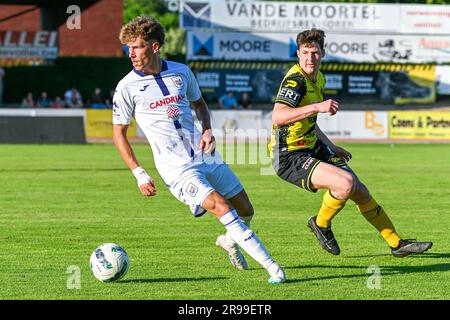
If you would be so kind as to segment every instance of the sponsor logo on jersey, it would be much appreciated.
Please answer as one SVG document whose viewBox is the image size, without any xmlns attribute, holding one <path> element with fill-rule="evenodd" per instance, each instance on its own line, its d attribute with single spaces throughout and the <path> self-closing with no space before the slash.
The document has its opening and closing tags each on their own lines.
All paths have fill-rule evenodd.
<svg viewBox="0 0 450 320">
<path fill-rule="evenodd" d="M 180 115 L 180 112 L 178 106 L 174 105 L 169 105 L 166 112 L 169 119 L 178 119 Z"/>
<path fill-rule="evenodd" d="M 290 88 L 295 88 L 297 86 L 297 82 L 293 80 L 287 80 L 285 86 L 287 88 L 292 87 Z"/>
<path fill-rule="evenodd" d="M 152 109 L 155 109 L 159 107 L 167 105 L 176 103 L 179 101 L 184 99 L 186 97 L 183 95 L 175 95 L 177 96 L 172 96 L 164 98 L 154 101 L 150 102 L 149 106 L 151 110 Z"/>
<path fill-rule="evenodd" d="M 284 100 L 292 104 L 297 104 L 299 101 L 301 96 L 293 90 L 287 88 L 283 88 L 279 91 L 278 98 Z"/>
<path fill-rule="evenodd" d="M 149 87 L 149 85 L 144 85 L 144 87 L 138 91 L 141 91 L 142 92 L 146 90 L 147 87 Z"/>
<path fill-rule="evenodd" d="M 120 110 L 115 101 L 113 103 L 112 111 L 113 115 L 113 119 L 116 120 L 120 120 L 121 114 L 120 115 Z"/>
<path fill-rule="evenodd" d="M 119 109 L 119 108 L 114 100 L 113 104 L 113 108 L 111 109 L 113 109 L 113 113 L 118 113 Z"/>
</svg>

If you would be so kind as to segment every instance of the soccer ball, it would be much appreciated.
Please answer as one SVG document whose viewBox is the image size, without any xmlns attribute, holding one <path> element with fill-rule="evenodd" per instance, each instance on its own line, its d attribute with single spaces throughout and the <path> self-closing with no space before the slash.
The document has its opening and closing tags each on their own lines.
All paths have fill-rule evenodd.
<svg viewBox="0 0 450 320">
<path fill-rule="evenodd" d="M 90 260 L 90 268 L 95 278 L 96 278 L 102 282 L 110 282 L 115 281 L 123 277 L 127 272 L 129 268 L 129 260 L 128 256 L 126 252 L 123 248 L 116 244 L 112 243 L 106 243 L 97 247 L 91 255 Z"/>
</svg>

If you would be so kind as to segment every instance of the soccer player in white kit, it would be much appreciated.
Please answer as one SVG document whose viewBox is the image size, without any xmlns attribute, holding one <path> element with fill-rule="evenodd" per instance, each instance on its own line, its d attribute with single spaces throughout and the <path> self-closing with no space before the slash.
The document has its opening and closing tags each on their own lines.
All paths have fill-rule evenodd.
<svg viewBox="0 0 450 320">
<path fill-rule="evenodd" d="M 127 138 L 127 129 L 133 116 L 145 135 L 152 149 L 156 168 L 171 192 L 176 198 L 189 206 L 194 216 L 198 217 L 208 211 L 214 215 L 226 228 L 226 234 L 218 236 L 216 244 L 227 252 L 234 267 L 241 270 L 248 268 L 247 262 L 240 251 L 240 247 L 268 271 L 270 283 L 285 283 L 285 272 L 271 257 L 259 239 L 249 227 L 253 214 L 253 208 L 241 183 L 215 150 L 215 141 L 211 129 L 209 112 L 193 73 L 186 65 L 161 59 L 159 55 L 159 51 L 165 40 L 164 28 L 155 18 L 146 16 L 139 16 L 122 27 L 119 38 L 122 44 L 128 45 L 130 59 L 134 68 L 118 83 L 113 100 L 113 121 L 114 143 L 123 159 L 136 178 L 141 193 L 146 196 L 155 196 L 157 191 L 153 180 L 140 165 Z M 191 111 L 192 107 L 201 124 L 202 132 L 197 129 Z"/>
</svg>

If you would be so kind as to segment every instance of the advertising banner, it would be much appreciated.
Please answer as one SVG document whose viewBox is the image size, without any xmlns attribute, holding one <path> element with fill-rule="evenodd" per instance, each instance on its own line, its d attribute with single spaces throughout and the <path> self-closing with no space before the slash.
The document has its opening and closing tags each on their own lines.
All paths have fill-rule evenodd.
<svg viewBox="0 0 450 320">
<path fill-rule="evenodd" d="M 387 111 L 342 111 L 333 116 L 319 112 L 317 122 L 321 130 L 330 138 L 379 140 L 388 138 L 388 115 Z"/>
<path fill-rule="evenodd" d="M 326 39 L 325 46 L 326 54 L 323 61 L 356 62 L 385 62 L 408 63 L 444 63 L 450 61 L 450 38 L 447 36 L 425 35 L 376 35 L 340 34 L 331 34 Z"/>
<path fill-rule="evenodd" d="M 377 141 L 388 139 L 388 111 L 342 111 L 333 116 L 326 114 L 318 114 L 318 124 L 323 132 L 330 138 L 335 139 L 352 140 L 370 140 Z M 212 126 L 214 134 L 217 138 L 222 138 L 226 136 L 232 136 L 243 139 L 251 139 L 255 138 L 266 139 L 270 138 L 272 123 L 271 119 L 272 112 L 264 112 L 260 110 L 211 110 Z"/>
<path fill-rule="evenodd" d="M 398 104 L 406 104 L 413 103 L 430 104 L 436 101 L 435 65 L 391 65 L 379 64 L 375 65 L 353 64 L 327 64 L 322 67 L 322 71 L 327 79 L 327 84 L 325 88 L 325 94 L 350 100 L 365 101 L 375 101 Z"/>
<path fill-rule="evenodd" d="M 40 31 L 36 32 L 30 31 L 0 31 L 0 58 L 15 59 L 37 59 L 41 58 L 46 59 L 54 59 L 58 57 L 57 36 L 57 31 Z"/>
<path fill-rule="evenodd" d="M 398 140 L 450 141 L 450 112 L 398 111 L 341 111 L 333 116 L 319 113 L 317 121 L 320 128 L 330 139 L 351 140 L 386 141 L 389 139 Z M 216 137 L 222 138 L 228 135 L 243 139 L 259 138 L 260 140 L 270 137 L 271 123 L 271 112 L 240 110 L 211 110 L 213 132 Z"/>
<path fill-rule="evenodd" d="M 450 112 L 430 112 L 408 111 L 389 111 L 389 138 L 392 139 L 417 140 L 450 140 Z"/>
<path fill-rule="evenodd" d="M 337 62 L 365 62 L 369 63 L 384 62 L 409 63 L 428 63 L 432 62 L 443 63 L 450 61 L 450 38 L 445 36 L 425 35 L 365 35 L 348 33 L 350 34 L 329 34 L 325 40 L 325 48 L 326 54 L 322 61 Z M 186 36 L 187 49 L 186 60 L 262 60 L 293 61 L 297 60 L 296 33 L 257 33 L 235 32 L 189 31 Z"/>
<path fill-rule="evenodd" d="M 231 31 L 280 32 L 292 32 L 292 30 L 300 30 L 318 28 L 331 33 L 335 33 L 424 34 L 449 34 L 450 26 L 450 5 L 377 4 L 353 3 L 284 2 L 242 0 L 244 1 L 181 0 L 180 27 L 187 29 L 219 29 Z"/>
<path fill-rule="evenodd" d="M 296 56 L 296 51 L 295 34 L 271 33 L 256 33 L 234 32 L 214 32 L 210 31 L 206 32 L 192 31 L 188 31 L 186 35 L 186 56 L 187 60 L 295 60 Z"/>
<path fill-rule="evenodd" d="M 450 5 L 435 5 L 423 4 L 417 5 L 405 4 L 400 6 L 400 33 L 423 34 L 450 34 Z"/>
<path fill-rule="evenodd" d="M 265 103 L 273 101 L 285 73 L 291 65 L 285 65 L 278 63 L 256 63 L 234 62 L 191 62 L 190 66 L 196 76 L 204 98 L 209 102 L 217 102 L 220 97 L 229 91 L 233 91 L 238 100 L 243 92 L 249 93 L 252 102 L 261 103 Z"/>
<path fill-rule="evenodd" d="M 400 13 L 399 6 L 382 4 L 374 5 L 365 4 L 294 2 L 254 1 L 247 0 L 241 1 L 182 1 L 181 5 L 180 26 L 186 29 L 199 28 L 229 29 L 236 30 L 273 32 L 309 29 L 313 27 L 336 32 L 345 31 L 368 31 L 393 32 L 396 28 L 392 21 L 399 21 Z"/>
<path fill-rule="evenodd" d="M 326 79 L 325 96 L 335 98 L 340 101 L 377 102 L 397 104 L 418 103 L 426 104 L 436 102 L 435 65 L 406 65 L 398 64 L 394 65 L 376 64 L 329 64 L 323 64 L 321 69 Z M 195 73 L 205 99 L 209 102 L 215 102 L 228 91 L 234 91 L 238 99 L 243 92 L 248 92 L 252 101 L 256 103 L 270 103 L 274 100 L 281 82 L 288 69 L 292 66 L 293 62 L 286 63 L 264 62 L 222 62 L 191 61 L 190 66 Z"/>
<path fill-rule="evenodd" d="M 436 67 L 436 77 L 437 93 L 441 95 L 450 95 L 450 65 L 439 65 L 437 66 Z"/>
<path fill-rule="evenodd" d="M 112 115 L 112 110 L 100 110 L 88 109 L 86 111 L 85 128 L 86 138 L 113 138 Z M 128 129 L 127 134 L 128 137 L 132 138 L 136 137 L 136 126 L 134 118 L 133 118 Z"/>
</svg>

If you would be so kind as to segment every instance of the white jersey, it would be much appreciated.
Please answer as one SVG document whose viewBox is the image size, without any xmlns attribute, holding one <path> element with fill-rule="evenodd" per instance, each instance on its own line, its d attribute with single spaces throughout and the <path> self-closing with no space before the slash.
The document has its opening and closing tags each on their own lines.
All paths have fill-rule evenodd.
<svg viewBox="0 0 450 320">
<path fill-rule="evenodd" d="M 193 72 L 184 64 L 163 60 L 162 70 L 160 74 L 147 75 L 135 69 L 130 72 L 118 83 L 113 100 L 113 124 L 129 124 L 133 116 L 149 142 L 153 152 L 155 165 L 160 175 L 167 185 L 171 185 L 177 181 L 185 171 L 205 161 L 221 162 L 220 155 L 216 151 L 214 160 L 203 154 L 199 146 L 201 138 L 201 134 L 195 126 L 189 102 L 199 100 L 202 96 Z"/>
</svg>

